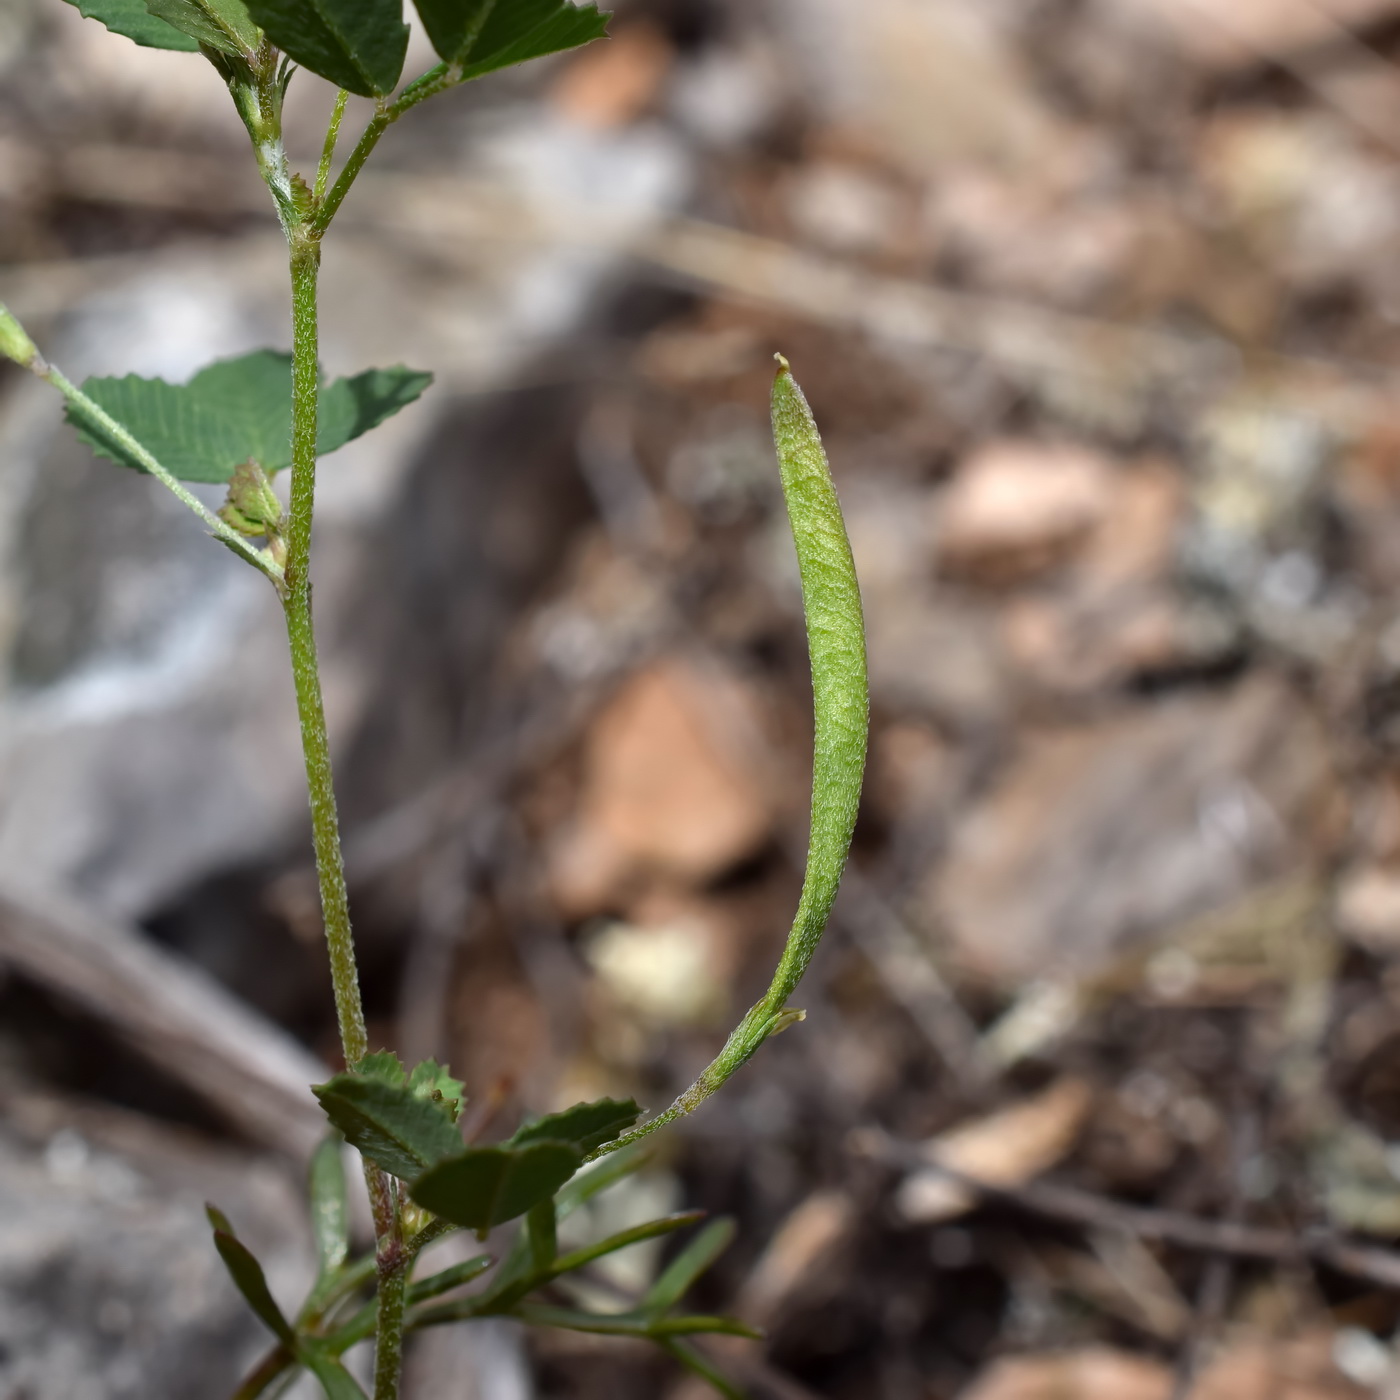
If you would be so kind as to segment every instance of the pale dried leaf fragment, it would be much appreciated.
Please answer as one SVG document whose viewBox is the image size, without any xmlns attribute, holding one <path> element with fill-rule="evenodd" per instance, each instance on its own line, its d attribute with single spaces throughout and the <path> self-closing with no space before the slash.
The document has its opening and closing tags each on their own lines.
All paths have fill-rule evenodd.
<svg viewBox="0 0 1400 1400">
<path fill-rule="evenodd" d="M 685 885 L 704 884 L 755 851 L 767 837 L 773 820 L 772 790 L 752 699 L 737 681 L 716 671 L 673 658 L 654 664 L 626 681 L 596 720 L 585 742 L 583 795 L 576 823 L 554 850 L 551 873 L 556 899 L 572 917 L 601 911 L 633 881 L 657 876 Z"/>
<path fill-rule="evenodd" d="M 1008 1188 L 1024 1184 L 1060 1162 L 1074 1146 L 1093 1104 L 1093 1091 L 1084 1081 L 1065 1076 L 1034 1097 L 952 1129 L 927 1143 L 923 1154 L 930 1165 L 912 1172 L 903 1182 L 896 1197 L 897 1208 L 909 1223 L 926 1224 L 955 1218 L 976 1206 L 976 1191 L 939 1168 L 995 1187 Z"/>
<path fill-rule="evenodd" d="M 1104 1347 L 1093 1347 L 1061 1355 L 1016 1357 L 998 1360 L 959 1396 L 959 1400 L 1168 1400 L 1172 1382 L 1171 1371 L 1162 1363 Z"/>
</svg>

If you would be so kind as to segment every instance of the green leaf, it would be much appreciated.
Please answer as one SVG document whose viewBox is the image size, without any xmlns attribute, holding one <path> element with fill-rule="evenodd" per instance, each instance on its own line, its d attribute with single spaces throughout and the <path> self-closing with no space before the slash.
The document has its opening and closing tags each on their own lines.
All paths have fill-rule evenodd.
<svg viewBox="0 0 1400 1400">
<path fill-rule="evenodd" d="M 614 1140 L 640 1116 L 640 1107 L 632 1100 L 621 1101 L 604 1099 L 579 1104 L 561 1112 L 538 1119 L 523 1125 L 508 1142 L 512 1146 L 547 1140 L 573 1143 L 583 1156 L 607 1142 Z"/>
<path fill-rule="evenodd" d="M 547 1198 L 531 1207 L 527 1213 L 525 1226 L 533 1270 L 537 1273 L 547 1272 L 556 1259 L 558 1246 L 556 1208 L 552 1198 Z"/>
<path fill-rule="evenodd" d="M 393 1086 L 406 1086 L 408 1082 L 407 1073 L 398 1055 L 391 1051 L 379 1051 L 366 1054 L 354 1068 L 354 1072 L 364 1077 L 376 1079 Z"/>
<path fill-rule="evenodd" d="M 367 97 L 384 96 L 394 89 L 402 70 L 410 30 L 402 21 L 402 0 L 247 0 L 251 15 L 274 43 L 301 66 L 351 92 Z"/>
<path fill-rule="evenodd" d="M 418 1098 L 433 1102 L 455 1123 L 458 1119 L 461 1107 L 466 1097 L 463 1083 L 451 1076 L 446 1066 L 439 1066 L 435 1060 L 430 1059 L 417 1064 L 408 1080 L 409 1090 Z"/>
<path fill-rule="evenodd" d="M 261 1265 L 248 1249 L 237 1239 L 227 1218 L 215 1207 L 208 1205 L 205 1211 L 213 1228 L 215 1245 L 234 1283 L 253 1311 L 283 1343 L 295 1350 L 297 1336 L 269 1291 Z"/>
<path fill-rule="evenodd" d="M 242 0 L 145 0 L 148 11 L 199 43 L 231 55 L 251 56 L 257 48 L 262 36 Z"/>
<path fill-rule="evenodd" d="M 655 1339 L 706 1334 L 728 1335 L 753 1340 L 762 1340 L 764 1333 L 739 1319 L 714 1315 L 683 1315 L 652 1320 L 648 1325 L 647 1335 Z"/>
<path fill-rule="evenodd" d="M 341 1074 L 312 1089 L 329 1118 L 355 1148 L 392 1174 L 408 1181 L 429 1165 L 461 1150 L 461 1136 L 438 1104 L 417 1097 L 406 1088 L 356 1074 Z"/>
<path fill-rule="evenodd" d="M 697 1279 L 729 1245 L 735 1234 L 735 1221 L 726 1218 L 713 1221 L 692 1240 L 670 1263 L 640 1301 L 638 1311 L 654 1316 L 664 1313 L 677 1303 Z"/>
<path fill-rule="evenodd" d="M 762 1334 L 736 1319 L 709 1315 L 691 1315 L 657 1320 L 632 1312 L 616 1314 L 595 1314 L 558 1306 L 528 1303 L 517 1306 L 511 1314 L 528 1323 L 602 1335 L 613 1335 L 652 1339 L 705 1334 L 731 1335 L 751 1339 L 761 1339 Z"/>
<path fill-rule="evenodd" d="M 566 0 L 414 0 L 435 50 L 446 62 L 461 65 L 463 79 L 472 79 L 502 68 L 576 47 L 605 36 L 608 16 L 593 5 L 575 7 Z"/>
<path fill-rule="evenodd" d="M 339 1133 L 332 1133 L 321 1142 L 313 1154 L 309 1168 L 309 1191 L 311 1222 L 318 1255 L 320 1276 L 323 1280 L 341 1268 L 348 1254 L 348 1222 L 347 1193 L 342 1154 L 343 1139 Z"/>
<path fill-rule="evenodd" d="M 669 1234 L 698 1222 L 705 1216 L 703 1210 L 679 1213 L 651 1220 L 617 1233 L 591 1245 L 583 1247 L 555 1260 L 551 1273 L 556 1276 L 579 1269 L 600 1258 L 637 1243 Z"/>
<path fill-rule="evenodd" d="M 503 1145 L 470 1149 L 428 1168 L 411 1184 L 410 1195 L 419 1205 L 460 1226 L 482 1232 L 525 1213 L 535 1204 L 553 1195 L 581 1164 L 581 1153 L 571 1144 L 555 1141 L 542 1141 L 519 1146 Z"/>
<path fill-rule="evenodd" d="M 489 1269 L 495 1261 L 491 1255 L 481 1255 L 452 1266 L 411 1285 L 408 1294 L 409 1305 L 415 1305 L 424 1302 L 471 1282 Z"/>
<path fill-rule="evenodd" d="M 364 1392 L 357 1382 L 340 1361 L 332 1354 L 308 1342 L 301 1347 L 299 1358 L 317 1379 L 328 1400 L 366 1400 Z"/>
<path fill-rule="evenodd" d="M 187 481 L 228 482 L 239 464 L 252 459 L 270 475 L 291 464 L 291 356 L 280 352 L 262 351 L 210 364 L 181 386 L 135 376 L 88 379 L 83 391 L 123 426 L 176 476 Z M 323 388 L 317 452 L 328 455 L 416 400 L 431 382 L 431 375 L 399 366 L 335 381 Z M 81 437 L 97 454 L 139 471 L 142 467 L 79 405 L 69 403 L 66 416 Z"/>
<path fill-rule="evenodd" d="M 97 19 L 113 33 L 127 37 L 142 46 L 176 51 L 197 52 L 200 46 L 195 39 L 150 13 L 143 0 L 66 0 L 77 8 L 84 17 Z"/>
<path fill-rule="evenodd" d="M 327 455 L 376 427 L 418 399 L 434 380 L 431 372 L 410 370 L 402 365 L 386 369 L 371 369 L 354 376 L 333 381 L 322 390 L 319 407 L 317 454 Z"/>
<path fill-rule="evenodd" d="M 657 1344 L 670 1356 L 728 1400 L 747 1400 L 746 1394 L 742 1391 L 693 1347 L 685 1342 L 675 1338 L 657 1339 Z"/>
</svg>

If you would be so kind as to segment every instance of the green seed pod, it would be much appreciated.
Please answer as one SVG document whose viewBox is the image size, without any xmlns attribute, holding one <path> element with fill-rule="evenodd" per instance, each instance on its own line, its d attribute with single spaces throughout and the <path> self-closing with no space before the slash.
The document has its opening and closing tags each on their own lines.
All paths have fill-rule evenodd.
<svg viewBox="0 0 1400 1400">
<path fill-rule="evenodd" d="M 785 1005 L 811 961 L 826 925 L 850 848 L 862 784 L 868 736 L 868 684 L 863 614 L 852 554 L 828 465 L 812 413 L 785 360 L 780 356 L 772 396 L 773 432 L 789 519 L 799 563 L 813 685 L 815 726 L 811 826 L 803 886 L 796 915 L 781 959 L 765 997 L 750 1009 L 711 1065 L 665 1112 L 592 1155 L 614 1150 L 692 1111 L 714 1093 L 770 1037 L 802 1019 L 804 1014 Z"/>
<path fill-rule="evenodd" d="M 37 355 L 37 348 L 19 323 L 4 305 L 0 302 L 0 353 L 26 368 L 34 363 Z"/>
</svg>

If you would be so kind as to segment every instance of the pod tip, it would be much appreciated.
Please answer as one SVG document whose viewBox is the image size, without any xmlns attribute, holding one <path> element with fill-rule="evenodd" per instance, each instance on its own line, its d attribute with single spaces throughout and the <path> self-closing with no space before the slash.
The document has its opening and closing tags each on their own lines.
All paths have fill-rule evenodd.
<svg viewBox="0 0 1400 1400">
<path fill-rule="evenodd" d="M 780 353 L 775 353 L 774 358 L 778 366 L 778 373 L 790 373 L 790 365 L 787 359 Z"/>
</svg>

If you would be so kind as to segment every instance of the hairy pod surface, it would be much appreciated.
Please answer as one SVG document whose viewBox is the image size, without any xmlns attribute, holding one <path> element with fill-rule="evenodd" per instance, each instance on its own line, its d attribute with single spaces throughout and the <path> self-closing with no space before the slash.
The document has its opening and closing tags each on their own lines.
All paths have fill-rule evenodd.
<svg viewBox="0 0 1400 1400">
<path fill-rule="evenodd" d="M 863 778 L 868 736 L 868 679 L 863 611 L 853 557 L 827 460 L 811 410 L 785 359 L 780 356 L 772 393 L 772 424 L 781 480 L 800 571 L 814 698 L 814 747 L 811 823 L 804 880 L 797 910 L 781 959 L 765 996 L 747 1012 L 712 1063 L 666 1111 L 590 1155 L 596 1156 L 626 1145 L 699 1107 L 770 1037 L 804 1018 L 785 1004 L 805 972 L 825 930 L 851 844 Z"/>
<path fill-rule="evenodd" d="M 852 553 L 826 456 L 811 410 L 781 355 L 772 393 L 772 425 L 785 499 L 799 563 L 814 697 L 814 749 L 811 825 L 806 868 L 798 910 L 766 1003 L 777 1013 L 807 968 L 826 925 L 851 844 L 863 778 L 868 734 L 868 677 L 862 605 Z"/>
</svg>

